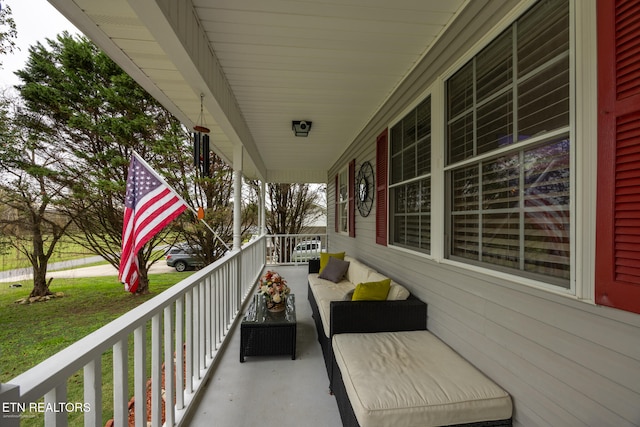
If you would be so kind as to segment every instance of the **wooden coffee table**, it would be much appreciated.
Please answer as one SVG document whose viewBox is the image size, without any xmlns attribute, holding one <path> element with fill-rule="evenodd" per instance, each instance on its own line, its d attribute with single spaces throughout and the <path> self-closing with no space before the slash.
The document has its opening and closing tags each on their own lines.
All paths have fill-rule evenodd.
<svg viewBox="0 0 640 427">
<path fill-rule="evenodd" d="M 245 362 L 245 356 L 286 355 L 291 354 L 291 359 L 295 361 L 296 343 L 296 333 L 297 327 L 295 307 L 295 298 L 293 294 L 288 295 L 285 310 L 279 313 L 272 313 L 267 310 L 262 295 L 255 294 L 247 312 L 241 322 L 240 363 Z"/>
</svg>

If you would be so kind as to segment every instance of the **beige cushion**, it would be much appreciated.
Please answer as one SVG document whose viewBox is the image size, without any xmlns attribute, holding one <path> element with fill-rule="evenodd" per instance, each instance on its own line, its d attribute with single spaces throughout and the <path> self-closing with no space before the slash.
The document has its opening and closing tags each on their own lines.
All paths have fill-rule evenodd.
<svg viewBox="0 0 640 427">
<path fill-rule="evenodd" d="M 369 275 L 375 271 L 367 266 L 356 259 L 348 256 L 345 256 L 344 260 L 351 262 L 345 276 L 346 279 L 355 285 L 359 283 L 368 282 Z"/>
<path fill-rule="evenodd" d="M 387 300 L 406 300 L 410 296 L 410 292 L 404 287 L 396 282 L 392 281 L 391 286 L 389 292 L 387 296 Z"/>
<path fill-rule="evenodd" d="M 336 362 L 340 369 L 348 396 L 359 424 L 363 427 L 394 426 L 437 426 L 506 419 L 512 417 L 512 404 L 510 396 L 495 383 L 428 331 L 355 334 L 338 334 L 333 337 L 333 349 Z"/>
</svg>

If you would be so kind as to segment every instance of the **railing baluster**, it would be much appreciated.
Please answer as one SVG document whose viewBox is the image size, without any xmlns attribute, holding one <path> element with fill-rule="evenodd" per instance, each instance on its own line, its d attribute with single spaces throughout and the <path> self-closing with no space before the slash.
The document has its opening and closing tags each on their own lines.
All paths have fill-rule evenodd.
<svg viewBox="0 0 640 427">
<path fill-rule="evenodd" d="M 85 427 L 98 427 L 102 425 L 102 361 L 100 355 L 83 367 L 84 375 L 84 402 L 88 410 L 84 410 L 84 423 Z"/>
<path fill-rule="evenodd" d="M 186 294 L 186 308 L 185 306 L 186 314 L 186 320 L 185 355 L 186 374 L 185 375 L 185 390 L 187 394 L 191 394 L 193 391 L 193 289 L 190 289 Z"/>
<path fill-rule="evenodd" d="M 59 406 L 67 401 L 67 390 L 66 379 L 64 383 L 60 384 L 50 391 L 45 394 L 44 399 L 45 408 L 54 408 L 54 410 L 45 410 L 44 420 L 46 427 L 66 427 L 68 424 L 68 415 L 64 408 L 60 410 Z"/>
<path fill-rule="evenodd" d="M 173 402 L 174 402 L 175 390 L 174 377 L 175 367 L 173 353 L 174 344 L 173 341 L 173 325 L 172 306 L 170 305 L 164 308 L 164 356 L 165 382 L 164 384 L 165 394 L 164 398 L 165 402 L 165 423 L 166 427 L 173 427 L 175 423 L 175 408 Z"/>
<path fill-rule="evenodd" d="M 184 350 L 185 346 L 184 341 L 184 330 L 185 326 L 184 309 L 184 297 L 179 297 L 175 303 L 176 311 L 175 344 L 176 376 L 176 409 L 181 411 L 184 407 L 184 400 L 185 378 L 184 368 L 185 368 Z"/>
<path fill-rule="evenodd" d="M 204 280 L 201 280 L 199 286 L 199 314 L 198 318 L 199 328 L 199 368 L 202 372 L 202 370 L 206 369 L 206 356 L 207 352 L 206 339 L 205 340 L 207 331 L 205 319 L 205 299 L 206 301 L 205 293 L 205 289 Z M 199 374 L 199 378 L 203 377 Z"/>
<path fill-rule="evenodd" d="M 135 403 L 134 409 L 135 415 L 135 423 L 136 427 L 146 427 L 147 423 L 146 396 L 146 385 L 147 381 L 146 364 L 146 324 L 144 323 L 135 329 L 134 334 L 134 389 Z"/>
<path fill-rule="evenodd" d="M 114 425 L 121 426 L 128 426 L 128 420 L 128 345 L 127 338 L 126 336 L 114 344 L 113 349 L 113 363 L 114 411 Z"/>
<path fill-rule="evenodd" d="M 162 407 L 161 403 L 162 397 L 161 393 L 162 387 L 162 350 L 161 327 L 161 312 L 152 317 L 151 350 L 151 357 L 152 361 L 151 374 L 151 422 L 152 427 L 160 427 L 162 423 Z"/>
<path fill-rule="evenodd" d="M 200 379 L 200 359 L 199 355 L 200 351 L 199 341 L 200 331 L 200 324 L 199 320 L 200 316 L 200 308 L 199 303 L 200 299 L 199 290 L 199 284 L 192 289 L 193 299 L 192 303 L 193 305 L 193 314 L 192 318 L 193 330 L 192 340 L 193 352 L 191 360 L 193 365 L 193 379 L 197 381 Z"/>
<path fill-rule="evenodd" d="M 213 352 L 213 340 L 212 317 L 212 308 L 213 306 L 211 296 L 211 278 L 207 277 L 204 282 L 205 284 L 205 296 L 204 298 L 205 304 L 206 322 L 205 320 L 206 328 L 206 353 L 208 358 L 212 358 L 214 353 Z"/>
</svg>

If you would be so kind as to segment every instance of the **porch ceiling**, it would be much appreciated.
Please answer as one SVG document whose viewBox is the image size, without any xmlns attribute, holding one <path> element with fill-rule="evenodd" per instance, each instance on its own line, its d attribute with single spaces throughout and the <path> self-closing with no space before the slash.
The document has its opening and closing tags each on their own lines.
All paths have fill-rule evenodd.
<svg viewBox="0 0 640 427">
<path fill-rule="evenodd" d="M 275 182 L 326 182 L 327 171 L 453 19 L 467 0 L 109 0 L 48 0 L 64 15 L 99 46 L 188 127 L 201 123 L 210 128 L 214 150 L 230 163 L 242 146 L 244 176 Z M 308 138 L 295 137 L 291 129 L 291 120 L 313 121 Z M 200 94 L 204 95 L 204 116 L 200 118 Z"/>
</svg>

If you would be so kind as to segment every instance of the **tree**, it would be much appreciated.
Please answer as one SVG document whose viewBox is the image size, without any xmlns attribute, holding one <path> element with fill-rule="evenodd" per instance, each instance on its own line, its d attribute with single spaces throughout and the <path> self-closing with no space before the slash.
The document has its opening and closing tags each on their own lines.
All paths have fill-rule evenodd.
<svg viewBox="0 0 640 427">
<path fill-rule="evenodd" d="M 16 73 L 23 83 L 17 87 L 31 116 L 42 116 L 41 122 L 52 146 L 63 156 L 74 161 L 66 163 L 67 175 L 82 177 L 69 183 L 63 210 L 72 218 L 83 235 L 78 242 L 103 257 L 117 268 L 119 264 L 127 170 L 131 155 L 134 150 L 171 184 L 182 183 L 183 165 L 188 164 L 190 148 L 186 131 L 177 120 L 104 53 L 84 37 L 73 37 L 64 32 L 54 40 L 47 39 L 46 45 L 39 43 L 29 49 L 29 57 L 24 69 Z M 169 230 L 157 234 L 139 253 L 140 273 L 139 293 L 149 292 L 147 272 L 150 265 L 162 257 L 163 253 L 156 250 L 157 246 L 168 238 Z"/>
<path fill-rule="evenodd" d="M 63 198 L 68 178 L 65 173 L 65 159 L 54 149 L 44 142 L 36 122 L 31 122 L 31 128 L 25 127 L 20 114 L 10 115 L 6 107 L 11 104 L 4 98 L 0 115 L 2 120 L 0 136 L 0 193 L 4 207 L 3 214 L 0 218 L 0 228 L 6 243 L 14 247 L 28 258 L 33 268 L 33 288 L 29 297 L 45 296 L 51 294 L 46 277 L 48 262 L 57 244 L 72 222 L 67 216 L 59 214 L 58 205 Z"/>
<path fill-rule="evenodd" d="M 205 265 L 213 262 L 224 255 L 233 240 L 233 169 L 218 156 L 211 152 L 211 166 L 208 176 L 202 176 L 201 171 L 195 171 L 191 174 L 187 173 L 183 174 L 184 182 L 181 187 L 183 195 L 190 205 L 202 207 L 204 212 L 204 220 L 210 227 L 183 215 L 174 228 L 175 232 L 180 232 L 191 247 L 201 247 L 200 255 Z M 257 221 L 257 206 L 254 200 L 243 200 L 241 219 L 241 232 L 244 236 Z M 188 185 L 193 185 L 193 191 L 189 191 Z M 212 230 L 218 235 L 217 239 Z"/>
<path fill-rule="evenodd" d="M 17 48 L 15 42 L 17 35 L 16 25 L 13 19 L 11 9 L 8 5 L 3 5 L 0 1 L 0 54 L 12 53 Z M 2 68 L 2 62 L 0 59 L 0 68 Z"/>
<path fill-rule="evenodd" d="M 207 222 L 225 243 L 232 240 L 232 170 L 219 158 L 214 156 L 210 176 L 201 177 L 193 164 L 189 132 L 176 119 L 109 58 L 87 39 L 62 33 L 54 40 L 47 40 L 47 47 L 40 43 L 30 48 L 26 68 L 16 73 L 24 83 L 17 87 L 32 115 L 42 115 L 51 144 L 74 161 L 67 164 L 69 176 L 78 176 L 82 178 L 69 183 L 69 192 L 63 207 L 82 233 L 77 242 L 105 258 L 115 267 L 119 266 L 126 178 L 132 151 L 136 151 L 193 207 L 204 207 Z M 202 246 L 203 262 L 210 263 L 222 256 L 226 249 L 210 230 L 194 220 L 194 216 L 187 210 L 174 225 L 157 234 L 139 253 L 140 277 L 139 293 L 148 292 L 147 269 L 165 255 L 157 247 L 162 243 L 170 245 L 185 239 L 193 246 Z M 252 224 L 252 215 L 246 215 L 245 230 Z"/>
<path fill-rule="evenodd" d="M 303 232 L 304 228 L 325 214 L 325 210 L 322 206 L 323 195 L 321 187 L 313 186 L 308 184 L 270 183 L 267 187 L 267 209 L 265 221 L 268 234 L 299 234 Z M 291 240 L 283 238 L 281 242 L 275 242 L 277 248 L 281 248 L 280 260 L 287 262 L 293 248 L 289 247 Z M 257 182 L 252 182 L 251 185 L 255 193 L 259 195 L 259 188 Z"/>
</svg>

